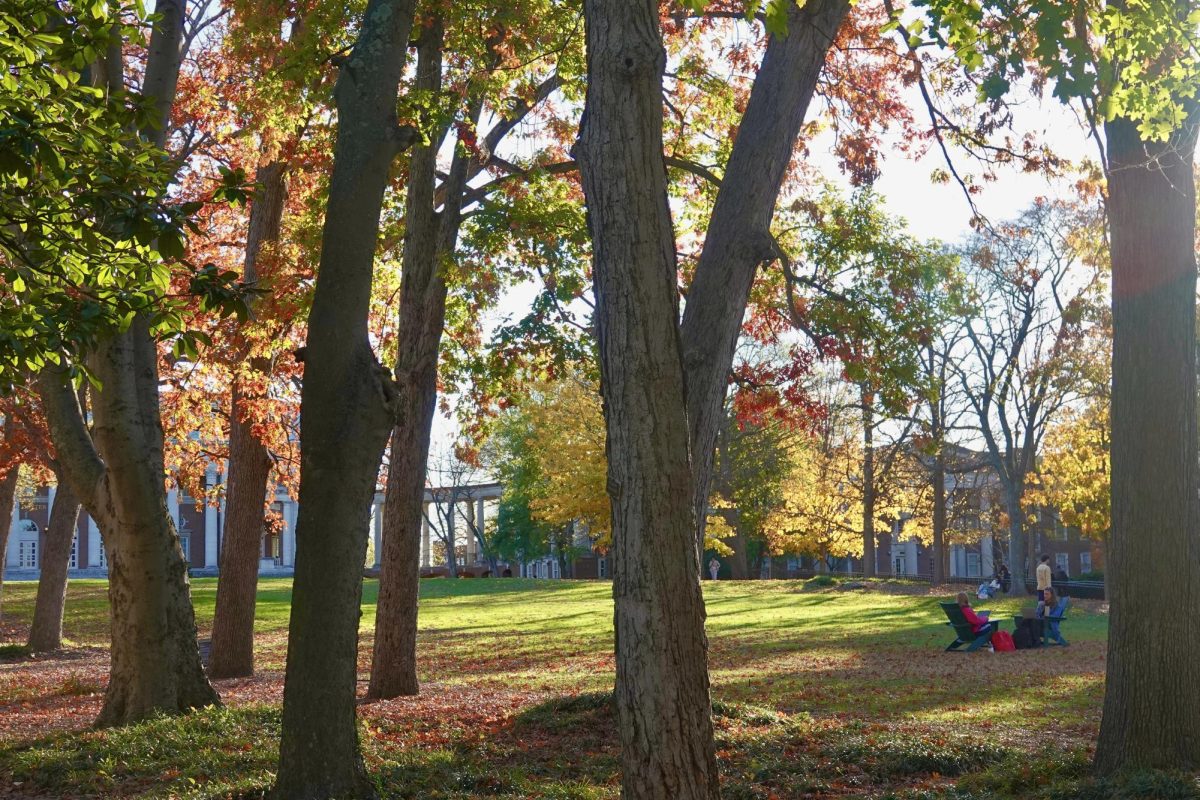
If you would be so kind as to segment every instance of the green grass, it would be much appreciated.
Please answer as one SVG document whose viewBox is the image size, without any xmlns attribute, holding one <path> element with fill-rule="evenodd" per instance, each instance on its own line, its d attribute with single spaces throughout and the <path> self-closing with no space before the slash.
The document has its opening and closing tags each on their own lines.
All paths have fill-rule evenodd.
<svg viewBox="0 0 1200 800">
<path fill-rule="evenodd" d="M 1046 741 L 1081 760 L 1097 726 L 1102 695 L 1106 619 L 1094 603 L 1078 604 L 1063 629 L 1072 647 L 1013 653 L 942 654 L 951 636 L 936 596 L 822 589 L 799 582 L 705 582 L 715 718 L 726 797 L 882 796 L 1011 797 L 1000 765 L 1019 763 L 1049 775 L 1037 791 L 1081 785 L 1081 777 L 1056 774 L 1058 760 L 1041 754 Z M 613 680 L 611 585 L 600 581 L 424 580 L 420 622 L 421 698 L 361 706 L 365 757 L 385 797 L 471 798 L 476 797 L 612 798 L 618 795 L 616 732 L 608 696 Z M 217 685 L 235 705 L 178 719 L 158 719 L 128 729 L 0 737 L 0 792 L 16 782 L 35 793 L 163 797 L 257 797 L 272 780 L 279 710 L 261 698 L 278 689 L 286 648 L 290 579 L 261 580 L 257 616 L 259 676 L 251 688 Z M 64 703 L 95 703 L 102 668 L 94 656 L 91 669 L 59 677 L 37 695 L 19 671 L 45 668 L 40 662 L 12 661 L 0 678 L 0 723 Z M 107 606 L 103 581 L 74 581 L 70 587 L 64 631 L 71 642 L 93 648 L 106 647 Z M 32 614 L 33 584 L 9 583 L 4 588 L 5 620 L 27 623 Z M 216 580 L 193 581 L 194 604 L 202 636 L 211 625 Z M 378 584 L 365 584 L 360 667 L 366 678 Z M 998 619 L 1018 612 L 1020 601 L 983 602 Z M 1100 799 L 1131 791 L 1127 785 L 1087 783 Z M 1174 793 L 1178 780 L 1157 775 L 1150 785 Z M 956 789 L 950 776 L 966 775 Z"/>
</svg>

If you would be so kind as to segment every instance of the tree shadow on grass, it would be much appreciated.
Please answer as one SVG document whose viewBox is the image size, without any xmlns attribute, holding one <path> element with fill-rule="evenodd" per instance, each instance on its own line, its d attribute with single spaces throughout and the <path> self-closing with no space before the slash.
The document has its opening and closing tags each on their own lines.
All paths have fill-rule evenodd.
<svg viewBox="0 0 1200 800">
<path fill-rule="evenodd" d="M 879 797 L 912 798 L 1059 798 L 1063 800 L 1158 797 L 1186 800 L 1196 797 L 1194 783 L 1168 775 L 1145 776 L 1116 788 L 1087 779 L 1087 752 L 1080 750 L 1013 748 L 976 733 L 913 729 L 855 721 L 819 720 L 738 703 L 716 702 L 714 714 L 724 798 Z M 401 729 L 430 721 L 415 714 L 363 723 L 364 758 L 384 799 L 465 800 L 471 798 L 558 798 L 562 800 L 608 800 L 619 795 L 619 746 L 610 693 L 559 696 L 523 709 L 494 725 L 449 727 L 453 735 L 431 748 L 412 744 Z M 199 800 L 263 798 L 273 779 L 281 717 L 277 706 L 248 706 L 231 709 L 207 709 L 182 717 L 161 717 L 127 728 L 54 735 L 18 746 L 0 747 L 0 793 L 21 796 L 115 796 Z"/>
</svg>

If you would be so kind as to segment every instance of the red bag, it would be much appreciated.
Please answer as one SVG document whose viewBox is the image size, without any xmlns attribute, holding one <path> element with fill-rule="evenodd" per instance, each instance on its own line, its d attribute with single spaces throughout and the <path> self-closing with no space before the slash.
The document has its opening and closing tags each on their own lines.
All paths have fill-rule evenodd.
<svg viewBox="0 0 1200 800">
<path fill-rule="evenodd" d="M 1012 636 L 1009 632 L 1001 630 L 993 634 L 991 641 L 995 651 L 1000 652 L 1015 651 L 1016 647 Z"/>
</svg>

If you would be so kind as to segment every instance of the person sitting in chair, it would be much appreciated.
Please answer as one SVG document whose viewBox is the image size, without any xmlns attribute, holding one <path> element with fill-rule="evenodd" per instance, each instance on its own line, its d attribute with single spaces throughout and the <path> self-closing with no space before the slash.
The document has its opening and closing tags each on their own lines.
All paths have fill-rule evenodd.
<svg viewBox="0 0 1200 800">
<path fill-rule="evenodd" d="M 1062 636 L 1060 630 L 1060 623 L 1065 613 L 1069 600 L 1065 597 L 1060 598 L 1054 588 L 1045 590 L 1045 604 L 1039 608 L 1039 616 L 1045 620 L 1048 638 L 1060 645 L 1065 646 L 1070 645 Z"/>
<path fill-rule="evenodd" d="M 956 599 L 965 619 L 972 627 L 972 632 L 978 634 L 982 632 L 990 625 L 995 625 L 987 617 L 987 612 L 980 614 L 971 608 L 968 595 L 964 592 L 959 592 Z"/>
</svg>

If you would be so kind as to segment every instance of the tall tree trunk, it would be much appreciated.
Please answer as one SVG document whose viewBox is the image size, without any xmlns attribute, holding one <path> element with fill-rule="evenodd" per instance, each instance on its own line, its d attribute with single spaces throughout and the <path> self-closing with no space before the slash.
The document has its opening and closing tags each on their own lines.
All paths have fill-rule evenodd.
<svg viewBox="0 0 1200 800">
<path fill-rule="evenodd" d="M 285 684 L 280 760 L 273 797 L 284 800 L 375 796 L 360 754 L 355 714 L 358 633 L 362 583 L 371 509 L 381 458 L 395 416 L 395 392 L 386 370 L 378 363 L 368 338 L 368 312 L 381 209 L 394 158 L 412 138 L 397 126 L 396 105 L 414 12 L 414 0 L 369 0 L 354 48 L 341 68 L 335 91 L 339 121 L 319 267 L 307 338 L 301 412 L 301 471 L 295 576 Z"/>
<path fill-rule="evenodd" d="M 1008 554 L 1010 570 L 1012 574 L 1011 594 L 1018 597 L 1028 595 L 1028 589 L 1026 584 L 1030 571 L 1026 562 L 1028 557 L 1026 537 L 1022 521 L 1023 513 L 1020 505 L 1021 499 L 1021 490 L 1010 481 L 1005 487 L 1006 501 L 1009 525 L 1009 543 Z"/>
<path fill-rule="evenodd" d="M 7 471 L 0 480 L 0 604 L 3 598 L 3 577 L 12 522 L 13 510 L 16 499 L 16 491 L 20 466 L 18 462 L 7 466 Z M 6 429 L 11 430 L 11 424 L 6 420 Z M 2 605 L 0 605 L 0 612 L 2 612 Z"/>
<path fill-rule="evenodd" d="M 933 536 L 932 547 L 933 561 L 931 582 L 935 587 L 945 583 L 945 536 L 946 528 L 945 457 L 940 445 L 934 457 L 932 476 L 933 512 L 932 517 Z"/>
<path fill-rule="evenodd" d="M 448 513 L 445 519 L 447 548 L 447 578 L 458 578 L 458 566 L 456 548 L 455 506 L 456 500 L 453 495 L 447 502 Z"/>
<path fill-rule="evenodd" d="M 33 618 L 27 644 L 35 652 L 48 652 L 60 649 L 62 644 L 62 625 L 66 594 L 71 546 L 75 536 L 80 507 L 80 502 L 68 483 L 60 477 L 46 532 L 43 538 L 40 562 L 40 575 L 37 590 Z"/>
<path fill-rule="evenodd" d="M 260 357 L 249 361 L 250 381 L 235 377 L 231 391 L 228 483 L 226 501 L 225 532 L 221 554 L 208 674 L 213 678 L 245 677 L 253 673 L 253 639 L 258 570 L 264 524 L 264 507 L 271 467 L 270 455 L 261 440 L 254 433 L 242 405 L 263 396 L 258 384 L 265 380 L 268 364 Z M 283 208 L 286 202 L 285 169 L 281 162 L 271 162 L 258 168 L 255 176 L 260 188 L 255 192 L 249 219 L 243 280 L 249 284 L 258 281 L 256 263 L 263 244 L 277 241 L 280 235 Z"/>
<path fill-rule="evenodd" d="M 1094 764 L 1101 774 L 1139 768 L 1197 769 L 1200 765 L 1200 617 L 1190 612 L 1200 604 L 1200 508 L 1197 497 L 1197 446 L 1195 196 L 1193 165 L 1197 112 L 1194 103 L 1184 128 L 1162 143 L 1141 142 L 1134 123 L 1121 119 L 1106 123 L 1114 323 L 1111 457 L 1112 479 L 1112 529 L 1106 576 L 1110 600 L 1109 641 L 1103 715 Z M 1165 609 L 1185 609 L 1185 614 L 1163 613 Z"/>
<path fill-rule="evenodd" d="M 708 226 L 701 256 L 688 293 L 682 324 L 682 343 L 686 374 L 689 434 L 695 480 L 693 504 L 702 548 L 714 447 L 721 421 L 728 377 L 750 290 L 758 265 L 776 258 L 777 250 L 769 230 L 781 184 L 793 156 L 795 144 L 829 49 L 850 7 L 850 0 L 810 0 L 801 8 L 789 2 L 788 35 L 771 37 L 753 85 Z"/>
<path fill-rule="evenodd" d="M 873 407 L 868 390 L 864 387 L 861 393 L 863 426 L 863 571 L 865 577 L 874 577 L 877 571 L 875 522 L 876 490 L 875 466 L 873 444 L 874 422 Z"/>
<path fill-rule="evenodd" d="M 435 404 L 439 350 L 444 321 L 447 287 L 440 266 L 442 256 L 440 230 L 442 217 L 433 208 L 439 137 L 436 133 L 429 144 L 414 148 L 410 162 L 406 205 L 406 229 L 397 335 L 398 347 L 395 374 L 399 402 L 396 425 L 391 434 L 390 460 L 383 515 L 381 567 L 373 653 L 368 698 L 386 698 L 419 693 L 416 660 L 422 509 Z M 419 35 L 415 89 L 435 96 L 441 85 L 444 27 L 436 16 Z"/>
<path fill-rule="evenodd" d="M 110 679 L 97 724 L 104 727 L 138 721 L 158 712 L 179 713 L 219 702 L 201 668 L 186 565 L 175 527 L 167 509 L 164 483 L 163 434 L 158 409 L 157 352 L 145 319 L 138 316 L 127 331 L 99 342 L 90 363 L 103 388 L 93 393 L 94 434 L 88 433 L 78 401 L 62 368 L 46 369 L 39 378 L 42 401 L 65 480 L 101 529 L 108 558 L 111 631 Z"/>
<path fill-rule="evenodd" d="M 597 331 L 607 435 L 608 485 L 611 499 L 616 642 L 616 702 L 622 746 L 622 797 L 684 800 L 719 797 L 706 658 L 705 614 L 699 578 L 699 556 L 679 332 L 675 247 L 662 153 L 662 79 L 666 58 L 660 34 L 658 7 L 652 0 L 585 0 L 588 77 L 585 109 L 577 147 L 593 244 Z"/>
<path fill-rule="evenodd" d="M 126 331 L 99 341 L 89 363 L 103 388 L 93 394 L 94 434 L 87 430 L 78 401 L 59 367 L 42 372 L 40 386 L 43 404 L 65 479 L 101 529 L 108 557 L 111 630 L 110 678 L 97 726 L 133 723 L 158 712 L 179 713 L 219 702 L 201 667 L 186 564 L 175 526 L 167 508 L 164 481 L 163 433 L 159 407 L 158 353 L 146 315 L 137 316 Z M 141 90 L 154 104 L 155 111 L 141 132 L 142 138 L 159 147 L 164 147 L 184 48 L 184 0 L 159 0 Z M 106 72 L 111 88 L 119 88 L 120 70 L 114 62 Z"/>
</svg>

